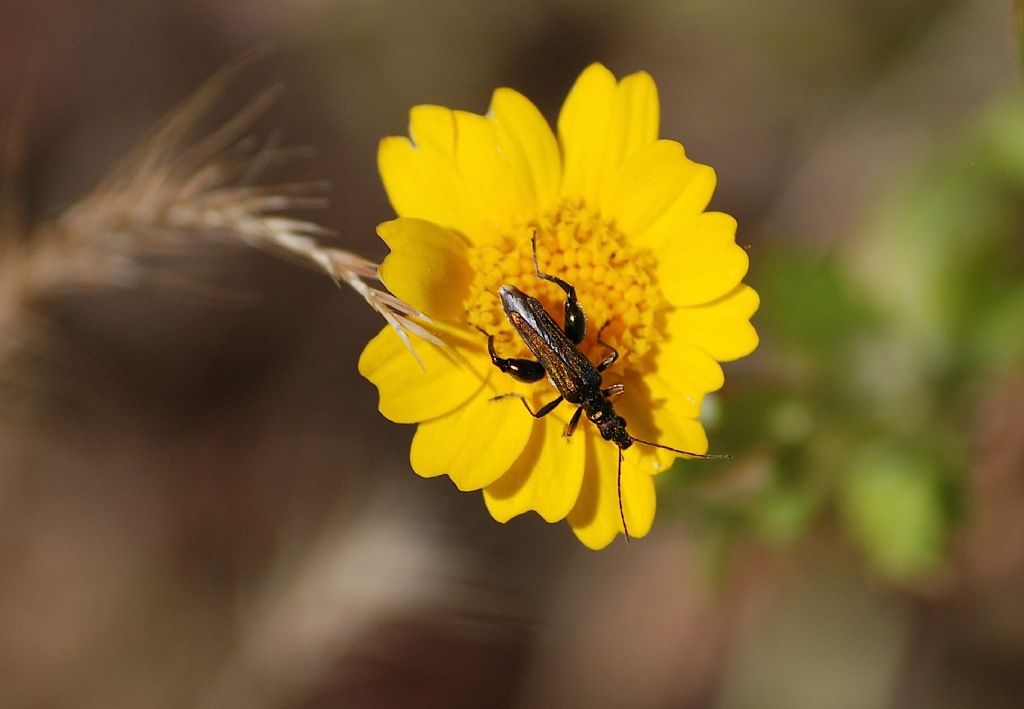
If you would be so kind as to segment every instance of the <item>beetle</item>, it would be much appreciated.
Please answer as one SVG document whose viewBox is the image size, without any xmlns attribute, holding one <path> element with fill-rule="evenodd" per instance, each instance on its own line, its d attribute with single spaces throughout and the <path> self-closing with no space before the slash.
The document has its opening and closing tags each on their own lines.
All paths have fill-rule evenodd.
<svg viewBox="0 0 1024 709">
<path fill-rule="evenodd" d="M 719 459 L 729 457 L 724 455 L 704 455 L 637 438 L 628 432 L 626 420 L 615 411 L 613 401 L 624 393 L 624 385 L 620 383 L 604 387 L 602 374 L 617 361 L 619 354 L 601 337 L 611 321 L 605 322 L 598 332 L 597 342 L 611 351 L 595 366 L 579 348 L 587 332 L 587 319 L 573 285 L 556 276 L 541 272 L 537 254 L 536 231 L 531 237 L 535 277 L 554 283 L 565 292 L 563 327 L 559 327 L 539 300 L 508 284 L 502 285 L 498 292 L 506 318 L 536 359 L 502 358 L 494 350 L 494 336 L 477 327 L 487 338 L 488 353 L 493 364 L 500 370 L 523 382 L 538 382 L 546 376 L 560 395 L 534 412 L 521 394 L 502 394 L 492 399 L 518 397 L 532 417 L 539 419 L 549 414 L 564 401 L 577 407 L 566 428 L 565 436 L 572 436 L 583 414 L 596 425 L 603 439 L 614 443 L 618 448 L 617 492 L 620 517 L 626 542 L 630 539 L 623 506 L 621 483 L 623 452 L 635 443 L 663 449 L 700 459 Z"/>
</svg>

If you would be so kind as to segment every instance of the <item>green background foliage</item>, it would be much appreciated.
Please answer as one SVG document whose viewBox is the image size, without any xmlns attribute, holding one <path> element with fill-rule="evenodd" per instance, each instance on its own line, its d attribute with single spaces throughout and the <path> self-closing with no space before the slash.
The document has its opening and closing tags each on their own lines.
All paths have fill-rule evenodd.
<svg viewBox="0 0 1024 709">
<path fill-rule="evenodd" d="M 771 364 L 743 381 L 739 394 L 722 396 L 722 420 L 712 436 L 718 450 L 748 451 L 750 465 L 760 469 L 759 486 L 738 502 L 717 498 L 719 524 L 733 541 L 737 526 L 776 543 L 791 543 L 832 517 L 874 570 L 900 581 L 934 574 L 946 562 L 953 537 L 971 510 L 966 481 L 976 460 L 971 442 L 979 396 L 1022 370 L 1024 352 L 1024 99 L 1016 93 L 996 100 L 893 179 L 842 251 L 799 248 L 767 243 L 753 254 L 750 281 L 762 295 L 762 308 L 755 321 L 762 336 L 761 356 Z M 678 463 L 679 479 L 692 484 L 691 463 Z M 733 469 L 722 464 L 716 474 L 728 477 Z"/>
</svg>

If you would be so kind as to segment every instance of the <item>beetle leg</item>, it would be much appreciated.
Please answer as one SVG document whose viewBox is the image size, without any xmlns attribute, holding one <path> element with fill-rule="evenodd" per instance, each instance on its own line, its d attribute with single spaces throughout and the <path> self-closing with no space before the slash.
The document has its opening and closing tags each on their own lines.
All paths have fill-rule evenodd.
<svg viewBox="0 0 1024 709">
<path fill-rule="evenodd" d="M 566 427 L 565 432 L 565 437 L 568 438 L 572 436 L 576 429 L 581 417 L 584 408 L 581 405 L 575 412 Z"/>
<path fill-rule="evenodd" d="M 610 386 L 601 391 L 602 396 L 611 401 L 619 397 L 624 391 L 624 386 L 621 382 Z"/>
<path fill-rule="evenodd" d="M 551 413 L 563 400 L 562 395 L 542 406 L 536 413 L 532 410 L 523 395 L 516 393 L 506 393 L 490 398 L 491 402 L 507 398 L 515 397 L 520 399 L 527 410 L 534 418 L 541 418 Z"/>
<path fill-rule="evenodd" d="M 597 342 L 603 346 L 611 350 L 611 353 L 602 360 L 597 367 L 597 372 L 603 372 L 614 364 L 618 358 L 618 352 L 609 344 L 603 340 L 602 335 L 605 329 L 610 325 L 611 321 L 609 319 L 601 328 L 598 333 Z"/>
<path fill-rule="evenodd" d="M 496 354 L 493 344 L 494 336 L 487 333 L 482 329 L 478 327 L 479 331 L 488 337 L 488 350 L 492 363 L 501 371 L 509 374 L 518 380 L 528 383 L 537 382 L 544 378 L 546 373 L 541 364 L 532 360 L 516 358 L 502 358 Z"/>
<path fill-rule="evenodd" d="M 567 297 L 564 306 L 564 334 L 575 344 L 580 344 L 584 339 L 586 332 L 586 316 L 578 300 L 574 286 L 557 277 L 540 271 L 537 254 L 536 237 L 536 230 L 534 230 L 531 239 L 536 277 L 556 284 L 566 293 Z"/>
</svg>

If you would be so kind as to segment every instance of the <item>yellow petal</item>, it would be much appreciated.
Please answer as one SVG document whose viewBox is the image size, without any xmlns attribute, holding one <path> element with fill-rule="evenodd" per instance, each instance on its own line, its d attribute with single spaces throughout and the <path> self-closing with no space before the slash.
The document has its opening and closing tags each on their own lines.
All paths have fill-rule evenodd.
<svg viewBox="0 0 1024 709">
<path fill-rule="evenodd" d="M 378 167 L 391 205 L 399 216 L 418 217 L 457 231 L 474 242 L 484 230 L 485 216 L 478 211 L 476 202 L 470 199 L 462 177 L 458 171 L 455 154 L 455 113 L 449 109 L 437 106 L 422 105 L 414 107 L 410 113 L 410 133 L 414 139 L 393 136 L 382 139 L 378 151 Z"/>
<path fill-rule="evenodd" d="M 708 440 L 702 426 L 695 418 L 699 407 L 689 407 L 675 399 L 655 395 L 651 387 L 636 374 L 624 378 L 625 393 L 615 404 L 620 414 L 626 418 L 628 431 L 634 438 L 667 446 L 698 455 L 707 453 Z M 657 474 L 669 468 L 679 454 L 659 448 L 637 443 L 638 450 L 643 456 L 637 460 L 637 466 L 651 474 Z"/>
<path fill-rule="evenodd" d="M 629 76 L 617 84 L 612 73 L 600 64 L 592 64 L 579 77 L 566 99 L 558 120 L 558 132 L 563 160 L 562 195 L 572 198 L 582 198 L 591 204 L 599 204 L 610 188 L 611 181 L 621 164 L 638 150 L 657 139 L 659 108 L 656 86 L 648 74 L 641 72 Z"/>
<path fill-rule="evenodd" d="M 607 546 L 623 531 L 620 513 L 617 480 L 618 452 L 616 446 L 595 438 L 593 446 L 588 450 L 582 490 L 575 506 L 568 516 L 568 521 L 579 540 L 591 549 L 598 550 Z M 621 482 L 622 508 L 631 537 L 640 538 L 649 532 L 655 515 L 656 499 L 654 485 L 650 474 L 638 467 L 637 462 L 641 455 L 634 447 L 624 451 Z"/>
<path fill-rule="evenodd" d="M 674 201 L 653 223 L 638 226 L 635 231 L 630 232 L 632 241 L 639 247 L 644 247 L 657 251 L 680 235 L 688 232 L 695 220 L 703 213 L 711 199 L 716 183 L 716 173 L 710 166 L 688 161 L 688 170 L 678 186 Z"/>
<path fill-rule="evenodd" d="M 735 244 L 736 221 L 731 216 L 716 212 L 708 212 L 700 215 L 675 237 L 655 251 L 659 284 L 665 298 L 674 305 L 696 305 L 709 302 L 726 294 L 740 282 L 747 271 L 748 259 L 746 252 Z"/>
<path fill-rule="evenodd" d="M 702 400 L 706 393 L 719 389 L 724 384 L 724 377 L 720 365 L 701 349 L 683 340 L 665 340 L 654 355 L 653 370 L 644 377 L 641 385 L 632 385 L 646 387 L 653 412 L 666 409 L 666 414 L 682 420 L 699 418 Z M 702 452 L 680 445 L 668 444 L 697 453 Z"/>
<path fill-rule="evenodd" d="M 697 456 L 706 454 L 708 449 L 708 439 L 703 427 L 698 419 L 690 417 L 686 406 L 678 404 L 676 400 L 655 399 L 652 405 L 650 423 L 650 432 L 638 428 L 638 437 L 693 454 Z M 657 448 L 646 448 L 641 445 L 641 450 L 653 452 L 658 462 L 657 468 L 648 471 L 655 475 L 669 469 L 677 457 L 688 457 L 682 454 Z"/>
<path fill-rule="evenodd" d="M 503 232 L 516 217 L 531 213 L 535 207 L 528 188 L 528 176 L 523 174 L 523 165 L 514 164 L 499 141 L 497 125 L 489 118 L 462 111 L 455 111 L 455 153 L 456 165 L 464 187 L 465 207 L 481 215 L 481 233 L 473 235 L 474 240 L 488 239 Z"/>
<path fill-rule="evenodd" d="M 432 151 L 447 159 L 454 165 L 454 151 L 455 133 L 453 111 L 445 107 L 433 105 L 417 105 L 410 110 L 410 136 L 415 146 L 419 149 Z"/>
<path fill-rule="evenodd" d="M 399 216 L 417 216 L 442 225 L 458 228 L 457 209 L 460 186 L 455 166 L 451 145 L 454 139 L 454 120 L 451 110 L 437 106 L 416 106 L 410 113 L 411 121 L 410 132 L 417 136 L 415 143 L 408 138 L 395 136 L 387 137 L 380 142 L 378 150 L 378 166 L 385 189 L 394 210 Z"/>
<path fill-rule="evenodd" d="M 615 99 L 615 124 L 613 124 L 613 139 L 619 142 L 619 162 L 629 159 L 635 152 L 656 140 L 658 136 L 660 111 L 657 88 L 651 76 L 645 72 L 637 72 L 624 78 L 617 87 Z"/>
<path fill-rule="evenodd" d="M 379 224 L 376 231 L 392 251 L 384 260 L 380 268 L 381 280 L 394 295 L 436 320 L 465 320 L 465 301 L 472 276 L 467 257 L 466 243 L 453 231 L 424 220 L 412 218 L 401 218 Z"/>
<path fill-rule="evenodd" d="M 658 135 L 660 107 L 656 85 L 650 75 L 645 72 L 638 72 L 624 78 L 616 88 L 609 137 L 609 145 L 604 156 L 604 166 L 601 172 L 604 177 L 596 204 L 603 204 L 612 192 L 613 177 L 622 165 L 640 150 L 654 142 Z"/>
<path fill-rule="evenodd" d="M 523 191 L 529 195 L 535 211 L 544 211 L 552 207 L 557 200 L 561 177 L 561 160 L 556 139 L 549 125 L 535 105 L 516 91 L 506 88 L 495 90 L 490 109 L 490 114 L 497 125 L 499 141 L 508 160 L 515 166 L 513 172 L 516 179 L 524 181 Z"/>
<path fill-rule="evenodd" d="M 620 230 L 642 243 L 645 232 L 679 202 L 691 208 L 695 201 L 690 186 L 706 175 L 709 169 L 687 159 L 682 145 L 675 141 L 659 140 L 642 148 L 624 163 L 611 181 L 608 196 L 601 206 L 603 216 L 615 222 Z M 689 215 L 692 220 L 698 210 Z"/>
<path fill-rule="evenodd" d="M 679 409 L 671 404 L 666 404 L 656 407 L 654 415 L 654 424 L 661 434 L 659 442 L 672 447 L 698 456 L 706 454 L 708 450 L 708 439 L 705 431 L 699 420 L 685 417 Z M 679 454 L 671 453 L 675 457 Z"/>
<path fill-rule="evenodd" d="M 440 416 L 453 410 L 465 402 L 481 388 L 491 365 L 484 352 L 468 338 L 460 339 L 451 333 L 445 333 L 442 338 L 452 346 L 452 351 L 447 351 L 417 338 L 413 338 L 414 347 L 424 366 L 421 368 L 392 328 L 387 326 L 367 344 L 359 360 L 359 372 L 377 387 L 380 395 L 379 411 L 387 418 L 398 423 L 416 423 Z"/>
<path fill-rule="evenodd" d="M 686 340 L 698 346 L 718 361 L 730 361 L 746 355 L 753 351 L 758 343 L 758 335 L 749 321 L 758 308 L 759 298 L 756 292 L 746 284 L 741 284 L 726 295 L 710 303 L 698 306 L 677 308 L 666 317 L 666 330 L 670 338 Z"/>
<path fill-rule="evenodd" d="M 410 132 L 412 140 L 392 136 L 381 142 L 378 157 L 379 168 L 392 205 L 399 215 L 422 218 L 457 230 L 473 243 L 488 239 L 524 218 L 552 205 L 556 199 L 560 176 L 560 159 L 553 134 L 537 109 L 526 99 L 512 89 L 500 89 L 494 93 L 490 117 L 433 106 L 417 106 L 411 113 Z"/>
<path fill-rule="evenodd" d="M 720 389 L 724 383 L 724 375 L 720 364 L 702 349 L 681 338 L 667 338 L 659 346 L 654 356 L 655 374 L 647 380 L 652 388 L 652 395 L 657 396 L 661 394 L 656 385 L 659 380 L 670 383 L 671 388 L 688 396 L 698 403 L 703 394 Z"/>
<path fill-rule="evenodd" d="M 419 424 L 412 443 L 410 457 L 413 470 L 424 478 L 447 474 L 461 491 L 480 489 L 492 483 L 504 474 L 522 453 L 532 430 L 534 421 L 525 410 L 519 400 L 512 398 L 493 401 L 485 388 L 463 405 L 447 415 Z"/>
<path fill-rule="evenodd" d="M 563 161 L 563 173 L 562 194 L 571 197 L 581 197 L 593 204 L 596 200 L 601 179 L 600 171 L 603 167 L 610 129 L 616 82 L 610 71 L 600 64 L 591 64 L 579 77 L 570 91 L 564 103 L 557 122 L 558 135 Z"/>
<path fill-rule="evenodd" d="M 645 383 L 649 388 L 652 402 L 662 407 L 669 406 L 680 416 L 684 418 L 696 418 L 700 416 L 701 405 L 705 392 L 694 391 L 692 387 L 688 390 L 684 388 L 687 383 L 675 381 L 657 372 L 648 374 L 645 378 Z"/>
<path fill-rule="evenodd" d="M 505 522 L 515 516 L 531 510 L 536 512 L 548 522 L 558 521 L 566 516 L 577 500 L 583 475 L 587 432 L 579 431 L 568 440 L 564 436 L 565 418 L 550 415 L 534 421 L 530 438 L 522 455 L 504 476 L 484 489 L 484 500 L 491 515 L 500 522 Z M 524 409 L 523 416 L 530 418 Z"/>
</svg>

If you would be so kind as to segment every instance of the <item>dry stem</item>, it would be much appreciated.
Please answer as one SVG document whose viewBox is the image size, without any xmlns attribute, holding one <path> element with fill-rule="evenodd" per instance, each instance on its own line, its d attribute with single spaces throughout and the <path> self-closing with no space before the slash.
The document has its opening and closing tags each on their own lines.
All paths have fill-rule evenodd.
<svg viewBox="0 0 1024 709">
<path fill-rule="evenodd" d="M 335 282 L 348 284 L 393 327 L 415 356 L 407 333 L 442 344 L 422 323 L 429 322 L 425 315 L 371 283 L 379 281 L 377 264 L 342 249 L 324 247 L 318 240 L 330 232 L 311 222 L 279 215 L 280 211 L 323 206 L 324 183 L 260 185 L 255 181 L 267 167 L 295 159 L 297 151 L 278 149 L 245 136 L 278 95 L 277 87 L 264 91 L 218 129 L 193 143 L 187 140 L 243 61 L 220 71 L 165 120 L 155 134 L 117 166 L 97 188 L 50 223 L 37 228 L 24 240 L 11 233 L 0 234 L 0 331 L 7 346 L 28 306 L 44 298 L 83 289 L 133 286 L 147 275 L 147 262 L 157 257 L 186 252 L 201 240 L 247 245 L 298 261 L 328 274 Z"/>
</svg>

